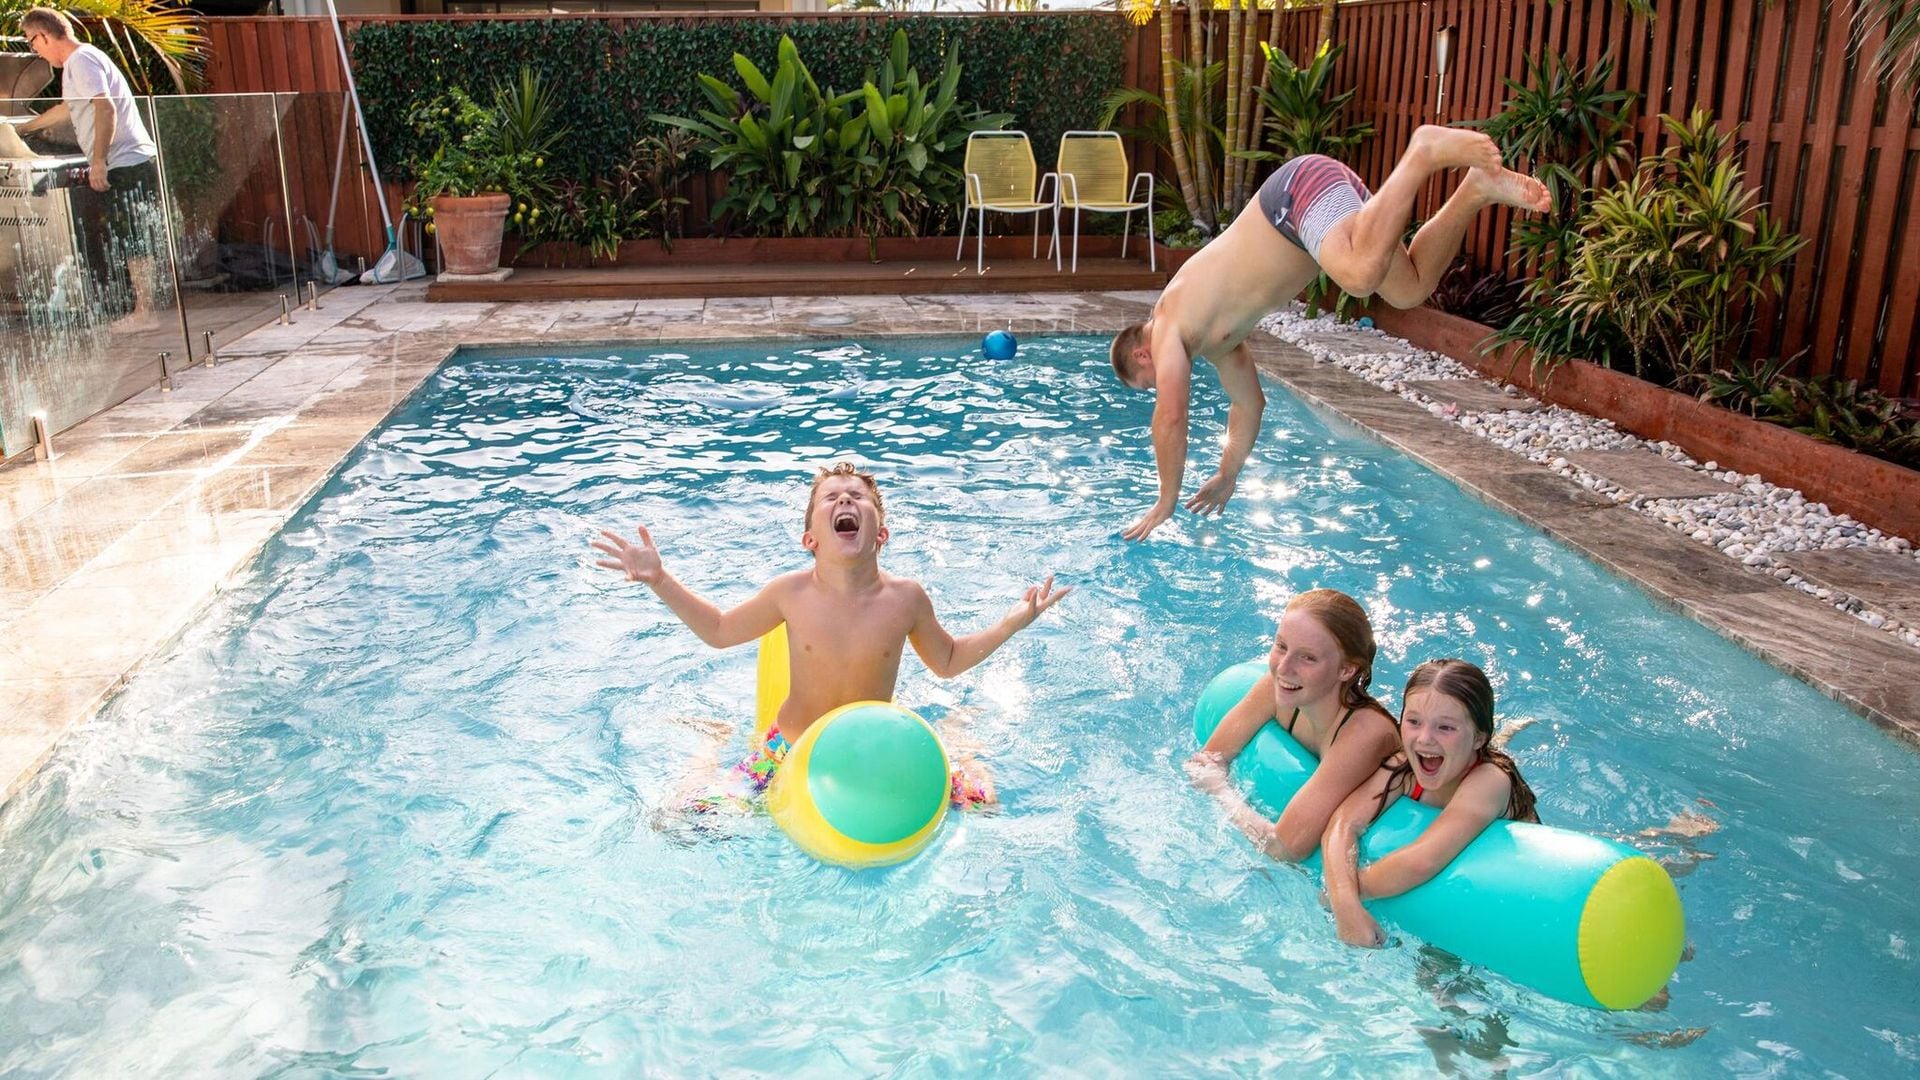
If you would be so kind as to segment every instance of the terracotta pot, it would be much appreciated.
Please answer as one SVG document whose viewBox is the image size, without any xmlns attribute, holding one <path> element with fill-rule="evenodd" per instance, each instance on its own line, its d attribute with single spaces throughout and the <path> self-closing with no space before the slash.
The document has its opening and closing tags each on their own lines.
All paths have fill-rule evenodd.
<svg viewBox="0 0 1920 1080">
<path fill-rule="evenodd" d="M 494 193 L 469 197 L 439 196 L 431 200 L 444 272 L 465 275 L 485 275 L 498 269 L 505 219 L 512 200 L 505 194 Z"/>
</svg>

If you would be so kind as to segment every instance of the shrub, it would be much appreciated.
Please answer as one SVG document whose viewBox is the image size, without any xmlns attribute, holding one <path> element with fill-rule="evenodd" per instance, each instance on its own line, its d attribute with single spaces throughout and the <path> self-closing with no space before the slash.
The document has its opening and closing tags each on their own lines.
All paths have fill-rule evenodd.
<svg viewBox="0 0 1920 1080">
<path fill-rule="evenodd" d="M 729 71 L 732 54 L 772 57 L 783 34 L 792 38 L 821 84 L 856 88 L 897 29 L 904 29 L 916 50 L 941 56 L 957 43 L 968 62 L 956 96 L 991 111 L 1011 113 L 1032 138 L 1041 161 L 1051 161 L 1061 131 L 1089 126 L 1098 113 L 1097 96 L 1121 80 L 1123 51 L 1133 31 L 1119 14 L 1072 13 L 1023 15 L 1012 33 L 1006 19 L 926 15 L 893 15 L 805 20 L 711 17 L 688 22 L 567 19 L 375 22 L 356 27 L 349 40 L 370 133 L 383 164 L 424 158 L 432 149 L 405 122 L 416 92 L 429 98 L 457 85 L 476 96 L 485 92 L 485 73 L 529 67 L 552 87 L 572 135 L 550 158 L 556 177 L 578 180 L 609 177 L 641 139 L 663 132 L 655 114 L 691 115 L 706 102 L 689 73 Z"/>
<path fill-rule="evenodd" d="M 780 236 L 868 236 L 870 243 L 882 234 L 916 233 L 931 215 L 961 201 L 960 153 L 970 131 L 1004 126 L 1009 116 L 984 113 L 955 101 L 961 73 L 956 47 L 948 52 L 940 76 L 924 83 L 911 63 L 905 31 L 895 31 L 886 59 L 853 90 L 842 94 L 817 82 L 790 37 L 779 40 L 777 66 L 770 78 L 745 55 L 734 53 L 733 66 L 747 94 L 708 73 L 698 77 L 711 106 L 694 118 L 660 115 L 654 119 L 692 131 L 713 168 L 729 174 L 727 194 L 714 206 L 718 215 L 738 215 L 749 232 Z"/>
<path fill-rule="evenodd" d="M 431 198 L 442 195 L 467 196 L 502 191 L 520 202 L 536 198 L 547 190 L 546 155 L 566 131 L 549 127 L 555 106 L 540 77 L 523 67 L 516 81 L 495 86 L 490 105 L 483 105 L 458 86 L 418 102 L 409 112 L 410 125 L 430 149 L 421 157 L 407 161 L 407 168 L 418 180 L 412 199 L 416 211 L 424 212 Z"/>
<path fill-rule="evenodd" d="M 1732 135 L 1716 128 L 1708 111 L 1696 109 L 1685 123 L 1665 115 L 1660 119 L 1676 142 L 1660 155 L 1643 160 L 1633 176 L 1596 193 L 1579 223 L 1580 245 L 1570 264 L 1565 285 L 1554 301 L 1563 313 L 1584 323 L 1606 321 L 1624 336 L 1636 374 L 1667 374 L 1682 388 L 1697 387 L 1716 366 L 1738 362 L 1751 326 L 1746 316 L 1754 302 L 1782 288 L 1784 267 L 1806 242 L 1790 234 L 1763 209 L 1731 153 Z"/>
<path fill-rule="evenodd" d="M 1311 153 L 1339 157 L 1373 133 L 1373 125 L 1366 123 L 1346 124 L 1341 116 L 1356 93 L 1355 88 L 1334 94 L 1329 87 L 1333 66 L 1345 47 L 1323 43 L 1307 67 L 1298 67 L 1286 53 L 1262 42 L 1269 68 L 1267 85 L 1258 92 L 1268 111 L 1265 122 L 1268 150 L 1252 151 L 1250 157 L 1278 161 Z"/>
</svg>

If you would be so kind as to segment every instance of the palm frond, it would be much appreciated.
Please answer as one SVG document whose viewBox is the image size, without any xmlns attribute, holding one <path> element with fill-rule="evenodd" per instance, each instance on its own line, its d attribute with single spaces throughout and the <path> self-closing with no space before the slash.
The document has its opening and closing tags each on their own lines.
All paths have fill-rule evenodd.
<svg viewBox="0 0 1920 1080">
<path fill-rule="evenodd" d="M 146 64 L 136 61 L 142 51 L 167 72 L 176 90 L 184 92 L 199 83 L 208 54 L 208 41 L 195 14 L 180 0 L 60 0 L 52 5 L 72 18 L 79 36 L 115 56 L 136 94 L 154 93 Z M 0 33 L 17 35 L 20 16 L 37 4 L 32 0 L 0 0 Z"/>
</svg>

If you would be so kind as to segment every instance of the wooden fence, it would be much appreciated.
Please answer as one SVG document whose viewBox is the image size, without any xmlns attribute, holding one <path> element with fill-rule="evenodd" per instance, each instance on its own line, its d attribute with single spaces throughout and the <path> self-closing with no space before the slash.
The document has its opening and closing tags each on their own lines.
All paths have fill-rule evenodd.
<svg viewBox="0 0 1920 1080">
<path fill-rule="evenodd" d="M 1622 86 L 1640 94 L 1636 135 L 1643 154 L 1664 145 L 1658 115 L 1708 107 L 1719 121 L 1736 125 L 1749 179 L 1790 229 L 1811 241 L 1793 264 L 1784 297 L 1761 310 L 1756 356 L 1806 355 L 1801 371 L 1845 375 L 1899 396 L 1920 396 L 1920 130 L 1912 94 L 1881 90 L 1869 69 L 1879 30 L 1852 48 L 1847 6 L 1816 0 L 1658 0 L 1656 19 L 1637 17 L 1619 0 L 1365 0 L 1341 5 L 1335 36 L 1348 47 L 1336 70 L 1336 86 L 1357 88 L 1353 117 L 1376 127 L 1350 163 L 1374 186 L 1384 179 L 1414 126 L 1490 116 L 1508 96 L 1502 79 L 1524 81 L 1526 59 L 1549 49 L 1583 66 L 1611 54 Z M 206 19 L 215 54 L 209 72 L 214 90 L 341 90 L 338 58 L 324 19 Z M 1509 213 L 1485 214 L 1468 237 L 1467 254 L 1482 269 L 1519 273 L 1506 244 Z M 1126 83 L 1159 89 L 1159 27 L 1151 23 L 1138 29 L 1126 51 Z M 1281 12 L 1281 47 L 1303 61 L 1316 43 L 1318 10 Z M 1436 111 L 1435 33 L 1446 26 L 1457 32 L 1442 109 Z M 1156 152 L 1137 147 L 1142 166 L 1170 173 Z M 1419 211 L 1430 213 L 1444 193 L 1435 182 Z M 768 17 L 770 16 L 618 16 L 614 19 Z M 1176 14 L 1176 34 L 1184 53 L 1185 21 Z M 1224 15 L 1216 11 L 1220 43 L 1224 58 Z"/>
</svg>

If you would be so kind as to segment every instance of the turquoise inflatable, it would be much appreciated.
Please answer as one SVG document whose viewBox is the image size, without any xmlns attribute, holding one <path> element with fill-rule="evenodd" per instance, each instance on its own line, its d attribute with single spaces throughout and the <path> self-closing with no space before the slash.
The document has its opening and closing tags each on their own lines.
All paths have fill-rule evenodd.
<svg viewBox="0 0 1920 1080">
<path fill-rule="evenodd" d="M 1545 825 L 1502 821 L 1492 824 L 1431 881 L 1399 896 L 1366 902 L 1374 916 L 1449 952 L 1559 1000 L 1598 1009 L 1633 1009 L 1647 1002 L 1667 983 L 1679 961 L 1684 941 L 1684 914 L 1672 879 L 1660 864 L 1621 843 Z M 1234 776 L 1273 814 L 1284 808 L 1318 762 L 1275 723 L 1265 725 L 1233 764 Z M 1363 864 L 1409 844 L 1425 830 L 1438 812 L 1408 799 L 1399 799 L 1362 836 Z M 1194 717 L 1195 734 L 1202 745 L 1265 669 L 1260 661 L 1234 665 L 1214 678 L 1199 698 Z M 1306 864 L 1318 871 L 1318 852 Z"/>
</svg>

